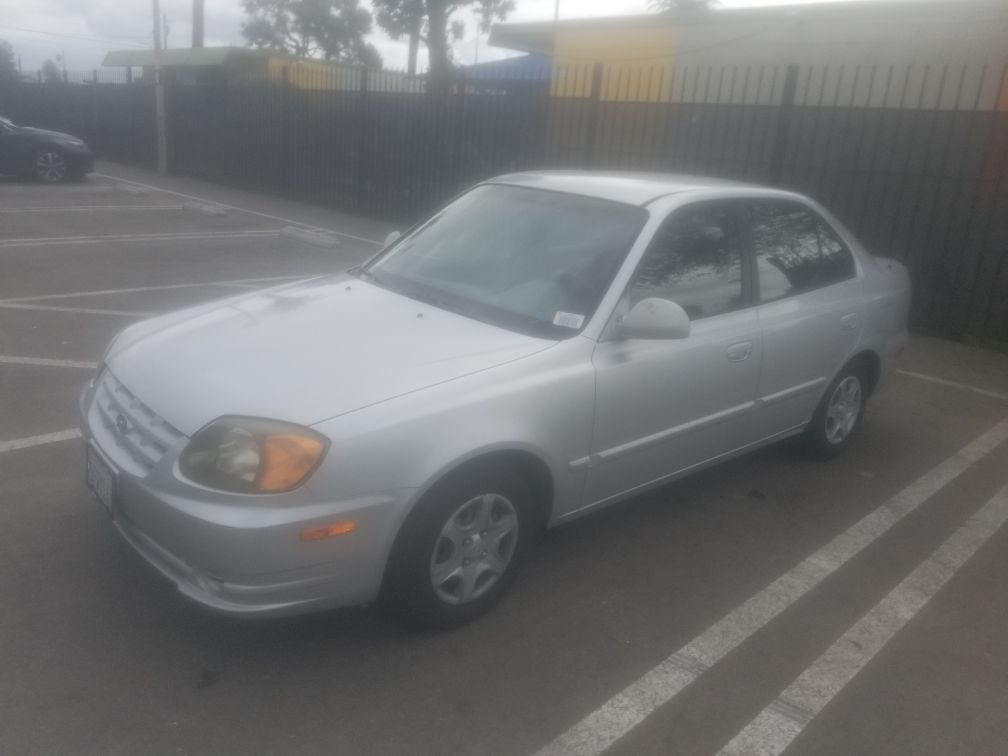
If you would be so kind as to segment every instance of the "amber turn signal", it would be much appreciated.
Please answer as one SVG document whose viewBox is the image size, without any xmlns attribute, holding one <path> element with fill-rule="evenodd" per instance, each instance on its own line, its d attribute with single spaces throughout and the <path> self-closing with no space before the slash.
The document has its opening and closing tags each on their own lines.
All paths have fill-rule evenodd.
<svg viewBox="0 0 1008 756">
<path fill-rule="evenodd" d="M 334 523 L 321 527 L 307 530 L 301 532 L 300 537 L 302 541 L 314 541 L 347 534 L 355 530 L 356 526 L 356 522 L 352 520 L 347 520 Z"/>
</svg>

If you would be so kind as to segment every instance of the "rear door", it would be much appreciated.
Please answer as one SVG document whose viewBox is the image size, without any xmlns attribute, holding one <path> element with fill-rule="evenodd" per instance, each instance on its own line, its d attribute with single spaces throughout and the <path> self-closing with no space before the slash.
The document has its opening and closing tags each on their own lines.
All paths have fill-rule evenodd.
<svg viewBox="0 0 1008 756">
<path fill-rule="evenodd" d="M 760 371 L 754 425 L 755 436 L 760 440 L 806 424 L 830 381 L 858 343 L 863 317 L 862 284 L 853 255 L 833 228 L 812 207 L 796 201 L 778 200 L 747 200 L 744 213 L 757 277 L 758 312 L 763 334 L 763 358 Z"/>
<path fill-rule="evenodd" d="M 661 226 L 636 272 L 616 314 L 627 311 L 634 303 L 652 296 L 677 302 L 691 317 L 691 334 L 683 339 L 601 339 L 592 357 L 596 372 L 596 418 L 586 485 L 586 505 L 605 501 L 745 445 L 751 439 L 751 419 L 761 346 L 760 331 L 738 216 L 738 202 L 722 200 L 690 204 L 674 212 Z"/>
</svg>

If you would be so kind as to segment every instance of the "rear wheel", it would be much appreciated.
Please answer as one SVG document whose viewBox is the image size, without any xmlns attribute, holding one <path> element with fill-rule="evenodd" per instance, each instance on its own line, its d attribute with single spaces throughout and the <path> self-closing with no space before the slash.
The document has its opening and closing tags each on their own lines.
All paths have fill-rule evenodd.
<svg viewBox="0 0 1008 756">
<path fill-rule="evenodd" d="M 68 163 L 65 156 L 59 149 L 51 147 L 45 147 L 34 152 L 32 160 L 32 172 L 34 177 L 44 183 L 59 183 L 65 181 L 70 174 Z"/>
<path fill-rule="evenodd" d="M 391 608 L 406 620 L 434 628 L 450 628 L 469 622 L 489 610 L 507 591 L 517 574 L 530 542 L 535 521 L 533 496 L 523 478 L 509 469 L 490 469 L 460 475 L 436 486 L 419 504 L 405 525 L 387 571 L 384 598 Z"/>
<path fill-rule="evenodd" d="M 805 432 L 806 447 L 814 455 L 821 458 L 831 458 L 840 454 L 847 446 L 862 420 L 865 408 L 867 383 L 864 368 L 858 363 L 852 363 L 844 368 L 829 386 Z"/>
</svg>

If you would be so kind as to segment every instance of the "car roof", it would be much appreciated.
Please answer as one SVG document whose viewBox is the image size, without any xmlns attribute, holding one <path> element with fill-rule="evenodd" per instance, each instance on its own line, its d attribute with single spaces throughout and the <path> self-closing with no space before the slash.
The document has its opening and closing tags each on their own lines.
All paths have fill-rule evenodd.
<svg viewBox="0 0 1008 756">
<path fill-rule="evenodd" d="M 485 183 L 495 183 L 565 192 L 625 203 L 643 206 L 660 197 L 685 192 L 719 189 L 761 190 L 778 193 L 775 189 L 731 180 L 682 174 L 670 174 L 634 172 L 555 171 L 538 171 L 507 174 L 490 179 Z"/>
</svg>

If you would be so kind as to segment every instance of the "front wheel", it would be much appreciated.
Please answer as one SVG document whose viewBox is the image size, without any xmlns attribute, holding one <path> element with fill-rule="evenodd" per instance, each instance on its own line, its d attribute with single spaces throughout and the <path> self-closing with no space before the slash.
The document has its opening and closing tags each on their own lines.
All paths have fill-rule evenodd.
<svg viewBox="0 0 1008 756">
<path fill-rule="evenodd" d="M 839 455 L 847 446 L 862 420 L 866 402 L 866 386 L 865 373 L 859 364 L 851 364 L 844 368 L 829 386 L 804 433 L 807 448 L 814 456 L 827 459 Z"/>
<path fill-rule="evenodd" d="M 534 529 L 534 503 L 530 490 L 521 476 L 508 469 L 492 469 L 462 475 L 438 485 L 427 495 L 407 521 L 389 565 L 383 592 L 387 603 L 404 619 L 430 627 L 445 629 L 465 624 L 489 610 L 510 587 L 523 560 Z"/>
<path fill-rule="evenodd" d="M 32 171 L 35 178 L 44 183 L 60 183 L 67 180 L 69 173 L 69 167 L 65 155 L 58 149 L 51 147 L 46 147 L 38 150 L 34 153 L 32 160 Z"/>
</svg>

